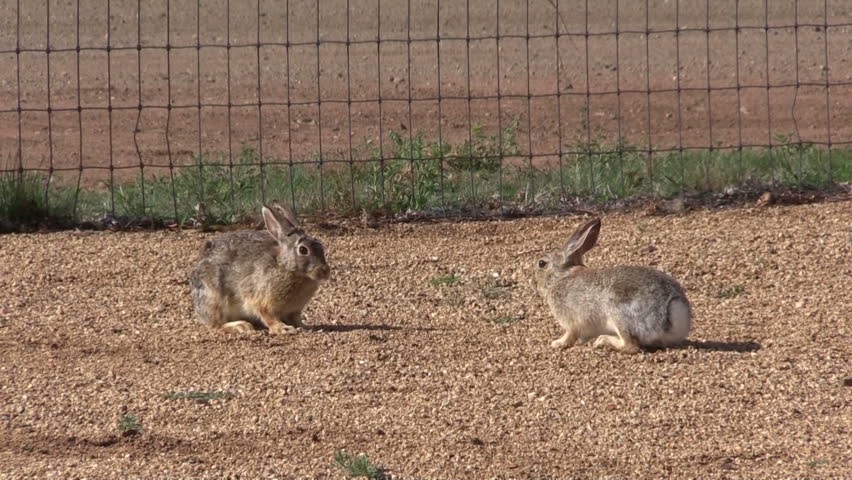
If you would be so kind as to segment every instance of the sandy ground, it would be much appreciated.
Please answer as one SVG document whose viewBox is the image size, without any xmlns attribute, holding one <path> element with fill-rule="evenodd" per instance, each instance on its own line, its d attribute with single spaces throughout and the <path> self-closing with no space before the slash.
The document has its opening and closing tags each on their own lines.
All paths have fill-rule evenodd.
<svg viewBox="0 0 852 480">
<path fill-rule="evenodd" d="M 349 158 L 350 146 L 382 145 L 387 156 L 389 129 L 403 133 L 420 131 L 458 143 L 468 138 L 471 125 L 480 124 L 493 133 L 513 115 L 522 116 L 518 138 L 522 155 L 539 155 L 543 162 L 599 134 L 611 141 L 622 135 L 630 144 L 657 148 L 768 145 L 780 134 L 810 142 L 852 142 L 852 113 L 846 100 L 852 89 L 852 64 L 849 60 L 852 8 L 844 2 L 652 0 L 645 2 L 563 0 L 499 1 L 457 2 L 428 0 L 230 1 L 230 12 L 225 0 L 138 2 L 132 0 L 24 2 L 0 0 L 0 91 L 0 155 L 13 167 L 20 148 L 26 168 L 80 168 L 84 185 L 94 185 L 111 175 L 136 176 L 144 164 L 149 175 L 167 173 L 156 167 L 189 162 L 195 152 L 213 152 L 216 160 L 231 161 L 244 143 L 262 151 L 265 161 L 299 159 L 321 152 L 329 160 Z M 59 178 L 76 179 L 80 171 L 72 170 Z"/>
<path fill-rule="evenodd" d="M 331 461 L 337 450 L 364 452 L 402 478 L 852 478 L 852 375 L 850 338 L 852 258 L 852 202 L 699 212 L 675 216 L 605 215 L 601 240 L 587 259 L 594 266 L 628 263 L 656 266 L 681 280 L 694 304 L 696 324 L 686 347 L 629 356 L 582 346 L 557 352 L 548 345 L 561 331 L 526 281 L 539 252 L 560 245 L 582 216 L 468 223 L 399 224 L 373 229 L 342 225 L 336 229 L 311 228 L 326 244 L 334 275 L 308 307 L 306 321 L 312 328 L 293 336 L 276 337 L 260 332 L 239 336 L 201 328 L 193 317 L 186 277 L 201 242 L 212 235 L 195 232 L 63 233 L 0 236 L 0 478 L 341 478 Z M 227 392 L 233 396 L 204 402 L 163 398 L 164 393 L 190 391 Z M 116 423 L 124 414 L 136 414 L 143 429 L 134 437 L 118 437 Z M 434 285 L 431 280 L 453 273 L 461 280 L 457 285 Z"/>
</svg>

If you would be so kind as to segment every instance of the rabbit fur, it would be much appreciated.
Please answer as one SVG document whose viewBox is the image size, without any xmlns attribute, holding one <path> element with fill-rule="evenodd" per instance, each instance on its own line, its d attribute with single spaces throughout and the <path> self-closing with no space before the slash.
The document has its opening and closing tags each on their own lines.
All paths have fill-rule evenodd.
<svg viewBox="0 0 852 480">
<path fill-rule="evenodd" d="M 283 204 L 275 202 L 261 208 L 266 230 L 243 230 L 225 233 L 205 243 L 189 279 L 194 308 L 201 323 L 212 327 L 240 331 L 249 331 L 264 327 L 274 334 L 293 333 L 302 325 L 302 311 L 317 291 L 321 282 L 329 278 L 330 272 L 322 243 L 304 231 L 292 211 Z"/>
<path fill-rule="evenodd" d="M 625 353 L 636 353 L 643 347 L 667 347 L 683 342 L 689 334 L 692 324 L 691 306 L 683 288 L 670 276 L 654 268 L 624 265 L 598 269 L 586 267 L 582 256 L 596 244 L 601 226 L 601 218 L 593 218 L 578 228 L 570 237 L 562 250 L 553 251 L 536 261 L 533 283 L 558 322 L 565 330 L 564 335 L 550 344 L 555 348 L 564 348 L 592 341 L 595 348 L 606 347 Z"/>
</svg>

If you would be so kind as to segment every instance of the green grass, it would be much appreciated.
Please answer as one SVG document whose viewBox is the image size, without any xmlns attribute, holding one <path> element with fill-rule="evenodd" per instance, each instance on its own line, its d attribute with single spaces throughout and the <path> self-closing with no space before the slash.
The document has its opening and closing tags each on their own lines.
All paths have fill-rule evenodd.
<svg viewBox="0 0 852 480">
<path fill-rule="evenodd" d="M 44 175 L 28 172 L 20 173 L 7 171 L 0 173 L 0 230 L 10 229 L 16 225 L 32 225 L 40 222 L 61 223 L 71 223 L 75 216 L 74 208 L 75 202 L 80 200 L 76 189 L 69 187 L 57 187 L 53 185 L 53 178 Z"/>
<path fill-rule="evenodd" d="M 233 394 L 228 392 L 216 391 L 188 391 L 184 392 L 170 392 L 162 395 L 163 398 L 174 400 L 189 399 L 201 402 L 208 402 L 215 399 L 228 399 L 233 397 Z"/>
<path fill-rule="evenodd" d="M 231 164 L 224 154 L 208 153 L 193 156 L 190 162 L 175 169 L 172 175 L 145 175 L 129 181 L 84 190 L 39 173 L 0 172 L 0 229 L 42 223 L 63 225 L 101 218 L 106 212 L 119 217 L 142 218 L 208 224 L 230 224 L 257 217 L 260 203 L 273 198 L 296 203 L 300 212 L 331 211 L 342 214 L 357 214 L 363 210 L 384 212 L 490 210 L 500 206 L 530 205 L 551 210 L 569 201 L 609 202 L 636 197 L 674 197 L 684 193 L 718 192 L 744 185 L 771 185 L 802 189 L 823 189 L 840 182 L 852 182 L 852 148 L 827 150 L 779 136 L 773 149 L 651 151 L 618 138 L 611 142 L 602 137 L 568 147 L 560 159 L 528 165 L 518 141 L 518 119 L 513 119 L 499 132 L 489 132 L 474 124 L 469 139 L 454 145 L 416 133 L 404 135 L 390 130 L 383 151 L 365 141 L 342 156 L 321 158 L 316 155 L 290 162 L 266 156 L 262 170 L 258 153 L 244 144 Z"/>
<path fill-rule="evenodd" d="M 684 192 L 719 192 L 727 187 L 753 183 L 775 184 L 799 188 L 823 188 L 834 182 L 849 182 L 852 178 L 852 149 L 833 149 L 829 158 L 828 151 L 806 143 L 800 144 L 791 142 L 790 137 L 778 136 L 775 141 L 779 144 L 771 149 L 715 150 L 685 150 L 681 152 L 649 152 L 618 139 L 610 146 L 600 139 L 584 144 L 578 144 L 573 151 L 564 157 L 561 168 L 544 169 L 537 173 L 543 185 L 558 185 L 575 195 L 606 201 L 641 195 L 657 195 L 663 197 L 672 197 Z"/>
<path fill-rule="evenodd" d="M 435 277 L 430 280 L 430 283 L 434 285 L 445 285 L 450 286 L 455 285 L 460 282 L 461 278 L 453 273 L 448 275 Z"/>
<path fill-rule="evenodd" d="M 354 455 L 342 450 L 335 453 L 333 461 L 333 464 L 343 470 L 346 476 L 352 478 L 363 477 L 373 480 L 378 480 L 388 478 L 384 467 L 372 463 L 366 454 Z"/>
<path fill-rule="evenodd" d="M 136 416 L 132 414 L 126 414 L 119 419 L 117 427 L 118 430 L 122 435 L 127 436 L 134 435 L 139 433 L 142 427 Z"/>
</svg>

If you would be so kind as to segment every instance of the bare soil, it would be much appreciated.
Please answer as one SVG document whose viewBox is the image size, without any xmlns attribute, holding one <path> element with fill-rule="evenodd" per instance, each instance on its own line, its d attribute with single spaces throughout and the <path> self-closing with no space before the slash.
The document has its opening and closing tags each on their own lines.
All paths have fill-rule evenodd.
<svg viewBox="0 0 852 480">
<path fill-rule="evenodd" d="M 307 309 L 308 329 L 292 336 L 272 336 L 265 332 L 239 335 L 206 329 L 193 316 L 186 277 L 201 243 L 215 234 L 168 231 L 135 233 L 79 232 L 0 235 L 0 478 L 340 478 L 343 473 L 330 464 L 335 451 L 365 452 L 400 478 L 852 478 L 852 348 L 849 341 L 852 312 L 852 201 L 809 205 L 704 211 L 663 217 L 634 213 L 605 215 L 600 243 L 587 259 L 592 267 L 626 263 L 656 266 L 680 279 L 694 305 L 696 321 L 687 346 L 628 355 L 581 346 L 557 352 L 548 346 L 562 332 L 527 281 L 539 253 L 559 246 L 583 218 L 575 216 L 503 221 L 389 225 L 376 230 L 343 223 L 335 229 L 310 227 L 326 244 L 334 274 Z M 163 394 L 192 391 L 231 393 L 232 397 L 201 401 L 165 398 Z M 116 423 L 124 414 L 136 414 L 143 428 L 136 436 L 119 436 Z M 451 274 L 460 280 L 455 286 L 432 283 Z"/>
<path fill-rule="evenodd" d="M 321 153 L 329 160 L 348 159 L 352 147 L 380 145 L 387 156 L 389 130 L 423 133 L 461 143 L 475 123 L 494 133 L 514 115 L 521 115 L 520 154 L 550 159 L 599 134 L 613 141 L 619 135 L 632 144 L 657 148 L 730 147 L 776 143 L 775 135 L 792 135 L 792 140 L 840 144 L 852 140 L 852 113 L 849 108 L 852 7 L 843 2 L 681 1 L 655 0 L 647 2 L 499 1 L 458 2 L 414 1 L 238 1 L 219 0 L 156 2 L 117 0 L 107 2 L 73 2 L 0 2 L 0 126 L 0 155 L 13 167 L 20 149 L 25 168 L 71 168 L 61 177 L 75 179 L 81 166 L 83 185 L 94 185 L 113 174 L 120 177 L 165 172 L 161 167 L 188 162 L 196 152 L 226 153 L 213 159 L 233 162 L 243 143 L 261 151 L 265 160 L 290 161 Z"/>
</svg>

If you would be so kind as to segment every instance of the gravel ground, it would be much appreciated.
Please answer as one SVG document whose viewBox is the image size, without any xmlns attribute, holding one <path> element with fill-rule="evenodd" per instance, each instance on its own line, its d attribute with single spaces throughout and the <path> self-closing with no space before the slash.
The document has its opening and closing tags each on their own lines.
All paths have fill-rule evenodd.
<svg viewBox="0 0 852 480">
<path fill-rule="evenodd" d="M 294 336 L 274 337 L 262 332 L 234 336 L 200 327 L 193 316 L 185 277 L 202 240 L 214 234 L 164 231 L 137 233 L 56 233 L 0 236 L 0 450 L 1 478 L 341 478 L 331 461 L 336 450 L 363 452 L 402 478 L 852 478 L 852 369 L 850 359 L 852 201 L 813 205 L 704 211 L 662 218 L 638 213 L 605 215 L 600 245 L 587 257 L 592 266 L 626 263 L 654 265 L 681 279 L 694 304 L 696 323 L 687 347 L 628 355 L 582 347 L 555 352 L 548 343 L 562 333 L 526 281 L 538 253 L 561 242 L 583 218 L 567 217 L 494 222 L 401 224 L 374 229 L 343 225 L 336 229 L 312 229 L 325 243 L 335 272 L 306 311 L 311 328 Z M 142 427 L 136 436 L 120 436 L 115 425 L 124 414 L 136 414 Z M 203 401 L 164 398 L 164 393 L 227 392 L 233 396 Z M 455 274 L 456 285 L 434 285 L 431 280 Z"/>
</svg>

